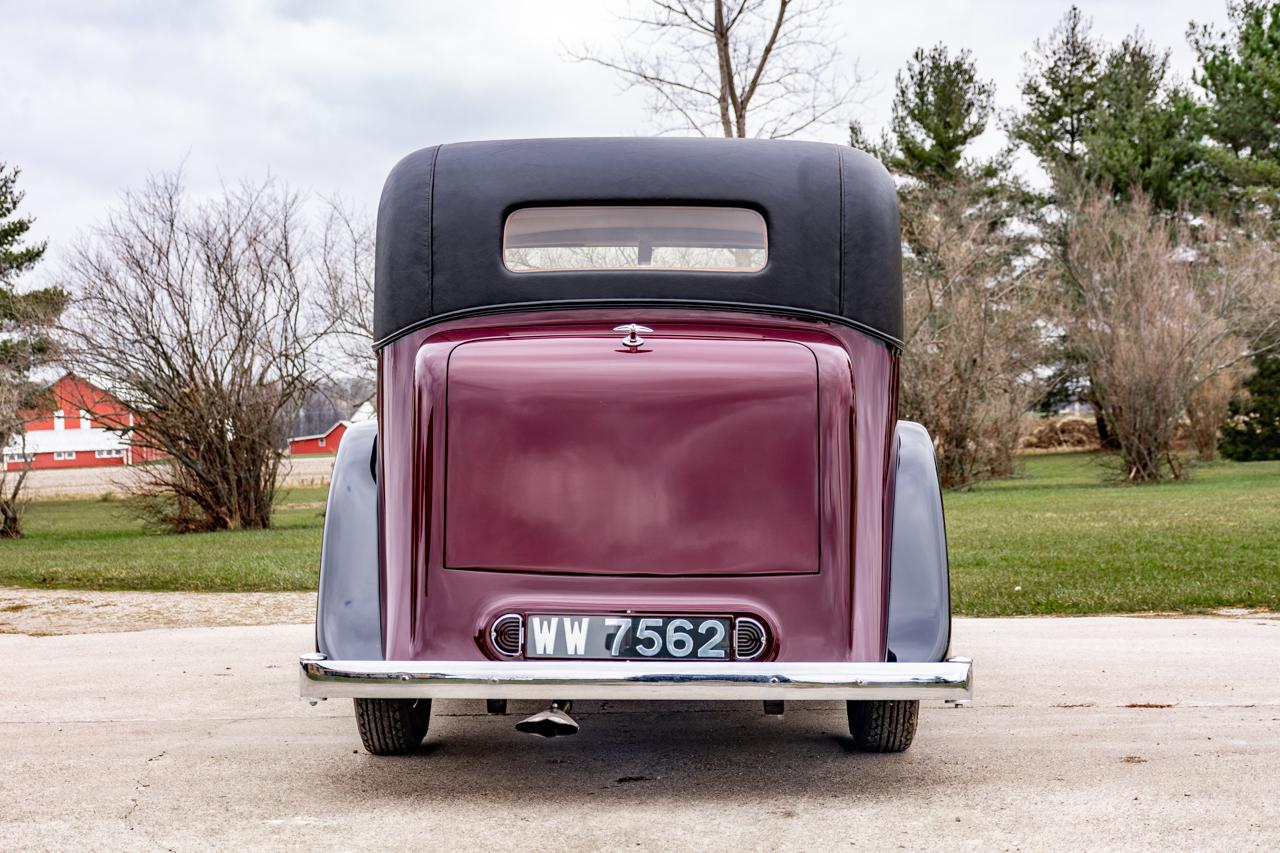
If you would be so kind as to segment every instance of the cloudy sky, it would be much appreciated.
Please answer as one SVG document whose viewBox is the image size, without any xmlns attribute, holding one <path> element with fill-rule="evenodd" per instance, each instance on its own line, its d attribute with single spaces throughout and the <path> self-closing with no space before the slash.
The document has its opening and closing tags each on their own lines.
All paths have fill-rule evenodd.
<svg viewBox="0 0 1280 853">
<path fill-rule="evenodd" d="M 189 185 L 200 193 L 240 179 L 275 175 L 302 189 L 340 197 L 372 211 L 385 173 L 405 152 L 438 142 L 509 137 L 642 134 L 653 131 L 641 94 L 623 91 L 610 71 L 570 61 L 567 52 L 585 45 L 607 50 L 629 35 L 627 0 L 396 2 L 318 0 L 166 2 L 0 0 L 0 81 L 0 159 L 23 168 L 24 208 L 55 251 L 99 220 L 122 188 L 139 184 L 148 174 L 184 165 Z M 940 42 L 973 51 L 980 74 L 995 81 L 1000 107 L 1014 107 L 1023 54 L 1067 11 L 1067 0 L 892 0 L 885 2 L 844 1 L 833 18 L 846 62 L 870 78 L 850 114 L 874 130 L 887 120 L 894 73 L 916 47 Z M 1223 22 L 1226 10 L 1222 0 L 1082 0 L 1097 35 L 1115 41 L 1139 26 L 1157 44 L 1172 48 L 1174 69 L 1185 79 L 1193 61 L 1184 36 L 1189 21 Z M 810 137 L 842 142 L 846 132 L 834 126 Z M 1001 141 L 994 131 L 983 144 L 993 150 Z"/>
</svg>

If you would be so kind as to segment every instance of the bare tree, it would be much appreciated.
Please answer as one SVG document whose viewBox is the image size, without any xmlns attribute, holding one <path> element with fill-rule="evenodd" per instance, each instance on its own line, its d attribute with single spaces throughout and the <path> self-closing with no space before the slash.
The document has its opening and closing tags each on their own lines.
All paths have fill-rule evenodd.
<svg viewBox="0 0 1280 853">
<path fill-rule="evenodd" d="M 1252 372 L 1253 366 L 1251 361 L 1239 361 L 1206 377 L 1189 395 L 1186 413 L 1191 438 L 1200 461 L 1211 461 L 1216 454 L 1221 428 L 1228 418 L 1230 403 L 1242 394 L 1243 384 Z M 1237 353 L 1248 351 L 1248 345 L 1237 337 L 1231 337 L 1224 340 L 1217 351 L 1210 354 L 1210 365 L 1217 363 L 1229 363 Z"/>
<path fill-rule="evenodd" d="M 333 326 L 323 356 L 331 365 L 331 372 L 365 381 L 373 376 L 376 368 L 373 352 L 374 333 L 373 322 L 374 229 L 368 219 L 352 211 L 339 201 L 331 199 L 326 205 L 326 213 L 321 234 L 320 260 L 323 266 L 321 302 Z"/>
<path fill-rule="evenodd" d="M 859 85 L 856 65 L 846 74 L 841 66 L 837 41 L 829 22 L 832 0 L 647 0 L 645 13 L 627 17 L 638 32 L 610 56 L 585 49 L 572 57 L 617 71 L 628 89 L 639 88 L 648 92 L 650 113 L 662 123 L 661 132 L 691 131 L 704 136 L 787 138 L 819 126 L 844 121 L 842 111 L 852 103 Z"/>
<path fill-rule="evenodd" d="M 903 200 L 904 241 L 908 248 L 904 269 L 905 345 L 902 364 L 901 413 L 926 425 L 934 438 L 942 483 L 947 488 L 966 488 L 978 480 L 1011 474 L 1023 416 L 1044 390 L 1034 368 L 1041 362 L 1042 344 L 1039 267 L 1026 263 L 1024 241 L 1000 224 L 1006 215 L 999 206 L 974 202 L 978 184 L 961 181 L 929 191 L 907 194 Z"/>
<path fill-rule="evenodd" d="M 67 285 L 73 299 L 63 331 L 66 359 L 75 370 L 102 383 L 120 398 L 127 411 L 104 425 L 131 434 L 136 453 L 164 461 L 135 467 L 133 489 L 148 517 L 178 531 L 268 527 L 290 419 L 312 385 L 311 355 L 325 328 L 305 308 L 326 273 L 318 247 L 304 226 L 298 196 L 272 181 L 227 190 L 206 203 L 187 199 L 179 174 L 154 177 L 141 190 L 127 193 L 105 223 L 74 249 L 67 266 Z"/>
<path fill-rule="evenodd" d="M 1118 441 L 1127 479 L 1145 483 L 1183 474 L 1169 442 L 1197 387 L 1246 359 L 1280 327 L 1280 294 L 1274 274 L 1277 264 L 1275 246 L 1262 238 L 1206 223 L 1194 230 L 1180 221 L 1154 216 L 1149 201 L 1141 195 L 1119 204 L 1100 191 L 1078 190 L 1063 221 L 1061 261 L 1067 285 L 1060 297 L 1059 318 L 1071 345 L 1083 358 L 1101 409 Z"/>
</svg>

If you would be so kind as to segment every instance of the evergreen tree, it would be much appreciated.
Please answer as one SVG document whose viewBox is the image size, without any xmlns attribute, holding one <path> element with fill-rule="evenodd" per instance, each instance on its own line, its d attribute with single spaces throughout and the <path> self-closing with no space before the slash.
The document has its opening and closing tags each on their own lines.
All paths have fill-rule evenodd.
<svg viewBox="0 0 1280 853">
<path fill-rule="evenodd" d="M 1224 457 L 1237 461 L 1256 461 L 1280 459 L 1280 353 L 1273 352 L 1256 355 L 1254 361 L 1256 372 L 1245 384 L 1247 398 L 1231 402 L 1228 412 L 1228 418 L 1222 429 L 1219 450 Z"/>
<path fill-rule="evenodd" d="M 1022 144 L 1051 171 L 1062 166 L 1078 163 L 1085 155 L 1085 140 L 1095 130 L 1099 98 L 1098 89 L 1103 67 L 1103 48 L 1091 35 L 1091 25 L 1077 6 L 1072 6 L 1046 41 L 1036 40 L 1033 52 L 1024 57 L 1028 67 L 1023 77 L 1021 91 L 1026 110 L 1011 120 L 1008 129 L 1012 139 Z"/>
<path fill-rule="evenodd" d="M 1008 121 L 1009 136 L 1033 153 L 1054 180 L 1055 195 L 1063 195 L 1083 181 L 1108 188 L 1122 199 L 1141 189 L 1159 209 L 1169 210 L 1202 202 L 1207 194 L 1203 161 L 1203 110 L 1186 88 L 1169 80 L 1168 51 L 1159 51 L 1137 32 L 1113 47 L 1091 37 L 1090 22 L 1073 6 L 1045 41 L 1036 41 L 1034 51 L 1026 57 L 1027 68 L 1022 81 L 1023 110 Z"/>
<path fill-rule="evenodd" d="M 1160 51 L 1135 32 L 1107 53 L 1103 72 L 1098 79 L 1095 115 L 1083 142 L 1087 153 L 1084 175 L 1102 187 L 1109 187 L 1118 197 L 1127 198 L 1137 189 L 1145 193 L 1157 209 L 1170 210 L 1203 200 L 1203 111 L 1186 88 L 1168 81 L 1169 50 Z"/>
<path fill-rule="evenodd" d="M 28 217 L 17 217 L 15 213 L 25 194 L 17 190 L 17 180 L 20 174 L 20 170 L 0 162 L 0 285 L 7 293 L 12 290 L 18 276 L 32 269 L 44 254 L 46 246 L 42 243 L 25 246 L 21 245 L 34 221 Z"/>
<path fill-rule="evenodd" d="M 878 143 L 869 141 L 859 124 L 850 123 L 850 144 L 878 156 L 892 173 L 911 179 L 899 188 L 904 208 L 911 207 L 918 195 L 926 202 L 933 194 L 962 192 L 998 228 L 1015 216 L 1027 214 L 1028 205 L 1036 200 L 1012 171 L 1013 148 L 1005 148 L 986 160 L 969 156 L 970 145 L 985 132 L 994 111 L 994 84 L 979 77 L 971 52 L 963 49 L 953 56 L 941 43 L 930 49 L 918 48 L 896 76 L 891 124 Z M 911 240 L 909 227 L 905 239 Z"/>
<path fill-rule="evenodd" d="M 25 195 L 17 189 L 18 169 L 0 163 L 0 448 L 20 444 L 25 428 L 24 412 L 36 404 L 44 389 L 30 380 L 31 371 L 50 360 L 52 345 L 48 332 L 61 313 L 65 300 L 63 292 L 56 288 L 19 291 L 17 285 L 20 277 L 34 268 L 45 252 L 45 243 L 25 243 L 33 220 L 15 214 Z M 15 473 L 0 470 L 0 539 L 21 536 L 22 503 L 20 496 L 25 471 L 24 467 Z"/>
<path fill-rule="evenodd" d="M 1216 33 L 1207 26 L 1192 25 L 1187 37 L 1197 55 L 1199 66 L 1193 78 L 1207 95 L 1205 131 L 1214 144 L 1207 146 L 1205 157 L 1229 200 L 1237 206 L 1265 204 L 1275 213 L 1280 207 L 1280 2 L 1243 1 L 1228 4 L 1230 31 Z"/>
<path fill-rule="evenodd" d="M 966 49 L 952 58 L 943 44 L 927 50 L 919 47 L 896 77 L 890 129 L 878 144 L 869 142 L 858 124 L 850 125 L 851 143 L 880 157 L 891 171 L 931 185 L 951 182 L 981 169 L 979 164 L 965 162 L 964 155 L 968 146 L 985 131 L 993 110 L 994 87 L 992 83 L 978 78 L 971 54 Z"/>
</svg>

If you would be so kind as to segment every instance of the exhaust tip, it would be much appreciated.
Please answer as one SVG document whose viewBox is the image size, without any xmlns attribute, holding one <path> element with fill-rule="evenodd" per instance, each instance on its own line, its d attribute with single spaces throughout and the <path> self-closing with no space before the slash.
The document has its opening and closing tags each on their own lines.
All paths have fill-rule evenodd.
<svg viewBox="0 0 1280 853">
<path fill-rule="evenodd" d="M 554 703 L 548 709 L 533 715 L 517 723 L 515 727 L 518 731 L 547 738 L 572 735 L 578 733 L 579 725 L 567 712 L 571 705 L 567 703 L 563 707 L 558 703 Z"/>
</svg>

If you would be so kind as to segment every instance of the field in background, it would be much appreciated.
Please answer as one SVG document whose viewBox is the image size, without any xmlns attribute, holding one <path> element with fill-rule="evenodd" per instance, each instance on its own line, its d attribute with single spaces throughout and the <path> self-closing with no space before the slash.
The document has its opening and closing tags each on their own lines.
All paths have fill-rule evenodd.
<svg viewBox="0 0 1280 853">
<path fill-rule="evenodd" d="M 25 523 L 27 535 L 19 541 L 0 541 L 0 585 L 89 589 L 261 591 L 315 589 L 327 488 L 285 489 L 271 530 L 172 535 L 148 530 L 129 514 L 122 502 L 80 499 L 44 500 L 31 503 Z"/>
<path fill-rule="evenodd" d="M 131 475 L 137 469 L 120 466 L 105 467 L 45 469 L 29 471 L 23 489 L 35 498 L 41 500 L 62 497 L 98 497 L 106 493 L 122 495 Z M 281 485 L 301 488 L 327 486 L 336 456 L 330 455 L 287 457 L 279 479 Z"/>
<path fill-rule="evenodd" d="M 1106 484 L 1113 474 L 1100 453 L 1040 454 L 1025 458 L 1022 477 L 946 495 L 955 611 L 967 615 L 1055 614 L 1147 611 L 1201 611 L 1227 607 L 1280 608 L 1280 463 L 1221 463 L 1196 468 L 1191 482 L 1139 488 Z M 105 589 L 261 591 L 315 589 L 325 494 L 324 488 L 287 490 L 273 530 L 173 536 L 146 531 L 116 502 L 85 500 L 38 501 L 30 507 L 27 539 L 0 543 L 0 585 Z"/>
<path fill-rule="evenodd" d="M 1100 452 L 1028 456 L 1021 478 L 989 483 L 967 493 L 949 493 L 944 497 L 951 550 L 953 595 L 956 613 L 971 615 L 1054 614 L 1153 611 L 1202 611 L 1225 607 L 1262 607 L 1280 610 L 1280 462 L 1247 463 L 1218 462 L 1194 468 L 1190 482 L 1138 487 L 1106 484 L 1116 473 Z"/>
</svg>

